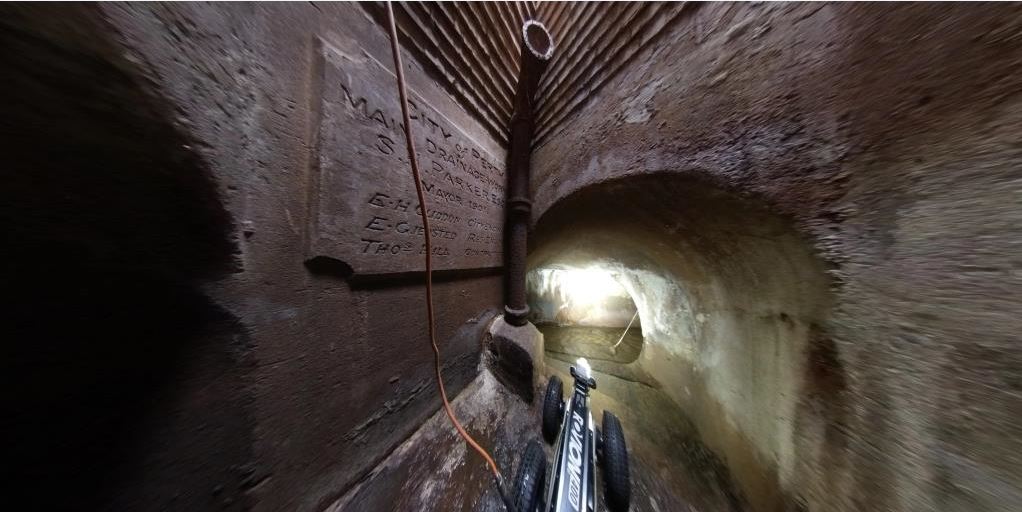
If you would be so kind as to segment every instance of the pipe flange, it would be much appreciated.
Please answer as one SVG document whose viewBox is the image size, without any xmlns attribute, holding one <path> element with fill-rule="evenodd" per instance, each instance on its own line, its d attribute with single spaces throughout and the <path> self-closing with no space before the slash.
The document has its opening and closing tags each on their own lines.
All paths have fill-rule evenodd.
<svg viewBox="0 0 1022 512">
<path fill-rule="evenodd" d="M 526 304 L 523 309 L 515 309 L 508 305 L 505 305 L 504 309 L 505 311 L 504 318 L 507 323 L 516 326 L 522 326 L 529 322 L 527 318 L 531 308 Z"/>
<path fill-rule="evenodd" d="M 514 214 L 527 214 L 531 213 L 532 205 L 532 201 L 526 197 L 511 197 L 507 202 L 507 207 L 510 212 Z"/>
</svg>

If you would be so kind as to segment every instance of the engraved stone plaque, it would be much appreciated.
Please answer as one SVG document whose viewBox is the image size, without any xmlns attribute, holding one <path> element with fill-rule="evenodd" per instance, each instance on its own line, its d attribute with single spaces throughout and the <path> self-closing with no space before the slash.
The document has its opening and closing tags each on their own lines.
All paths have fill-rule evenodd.
<svg viewBox="0 0 1022 512">
<path fill-rule="evenodd" d="M 318 156 L 310 185 L 311 216 L 309 257 L 325 256 L 346 262 L 356 274 L 402 273 L 424 270 L 424 236 L 414 182 L 408 160 L 396 81 L 389 68 L 360 48 L 336 48 L 325 42 L 321 46 Z M 421 95 L 409 87 L 410 115 L 433 243 L 433 265 L 436 270 L 475 269 L 501 266 L 506 177 L 503 159 L 483 148 L 495 146 L 481 144 L 437 109 Z M 482 127 L 477 127 L 474 133 L 483 134 Z"/>
</svg>

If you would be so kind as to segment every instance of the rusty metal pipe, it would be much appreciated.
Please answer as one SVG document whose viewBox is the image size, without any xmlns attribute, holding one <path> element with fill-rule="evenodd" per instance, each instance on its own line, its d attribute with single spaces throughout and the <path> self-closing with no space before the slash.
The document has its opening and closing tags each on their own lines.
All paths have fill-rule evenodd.
<svg viewBox="0 0 1022 512">
<path fill-rule="evenodd" d="M 528 230 L 531 220 L 530 171 L 531 147 L 534 129 L 534 98 L 541 76 L 553 54 L 554 46 L 553 39 L 543 24 L 534 20 L 528 20 L 523 24 L 521 36 L 521 62 L 510 129 L 508 165 L 509 173 L 508 193 L 506 211 L 506 283 L 507 297 L 504 316 L 506 323 L 517 326 L 527 323 L 529 308 L 526 301 L 526 266 Z"/>
</svg>

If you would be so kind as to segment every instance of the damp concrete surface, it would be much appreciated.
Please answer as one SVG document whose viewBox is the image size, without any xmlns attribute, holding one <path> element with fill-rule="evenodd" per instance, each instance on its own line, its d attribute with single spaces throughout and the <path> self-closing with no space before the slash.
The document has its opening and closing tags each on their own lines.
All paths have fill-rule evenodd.
<svg viewBox="0 0 1022 512">
<path fill-rule="evenodd" d="M 569 363 L 581 355 L 591 357 L 598 386 L 592 393 L 593 418 L 600 423 L 604 408 L 613 411 L 623 423 L 630 456 L 633 512 L 702 511 L 744 510 L 743 500 L 731 483 L 721 462 L 701 443 L 683 412 L 659 388 L 659 384 L 635 365 L 617 362 L 606 341 L 612 337 L 596 328 L 544 326 L 547 376 L 556 375 L 570 384 Z M 329 512 L 400 510 L 477 511 L 504 511 L 486 463 L 463 442 L 441 408 L 436 413 L 345 494 L 328 508 Z M 528 404 L 502 386 L 486 368 L 482 368 L 477 378 L 451 402 L 457 416 L 474 438 L 490 450 L 510 486 L 528 441 L 537 439 L 546 449 L 549 463 L 553 448 L 542 441 L 540 426 L 540 393 L 534 404 Z M 618 351 L 626 358 L 642 344 L 641 335 L 628 335 Z"/>
</svg>

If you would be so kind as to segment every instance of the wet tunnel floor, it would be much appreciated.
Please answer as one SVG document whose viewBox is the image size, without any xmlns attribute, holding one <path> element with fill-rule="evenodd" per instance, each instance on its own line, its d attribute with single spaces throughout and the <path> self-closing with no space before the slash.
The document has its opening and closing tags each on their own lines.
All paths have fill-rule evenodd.
<svg viewBox="0 0 1022 512">
<path fill-rule="evenodd" d="M 593 417 L 599 423 L 606 407 L 619 416 L 624 427 L 630 455 L 632 482 L 632 512 L 705 511 L 729 511 L 746 509 L 731 490 L 727 473 L 717 459 L 699 442 L 683 413 L 638 366 L 594 358 L 593 365 L 599 388 L 592 393 Z M 441 409 L 327 510 L 334 511 L 475 511 L 496 512 L 505 510 L 492 484 L 492 477 L 481 458 L 469 450 L 458 436 Z M 452 403 L 460 420 L 478 441 L 489 448 L 509 483 L 528 440 L 539 440 L 547 450 L 548 464 L 553 450 L 541 440 L 539 399 L 530 405 L 513 395 L 485 369 Z M 568 383 L 570 362 L 582 354 L 572 354 L 572 339 L 580 339 L 584 333 L 562 328 L 546 334 L 548 346 L 562 347 L 567 352 L 546 352 L 547 375 L 556 374 Z"/>
<path fill-rule="evenodd" d="M 607 352 L 607 340 L 612 346 L 621 334 L 621 329 L 602 330 L 585 327 L 540 327 L 545 337 L 547 374 L 557 374 L 564 382 L 571 382 L 569 368 L 579 356 L 583 356 L 590 360 L 598 386 L 591 394 L 592 414 L 597 423 L 602 421 L 603 410 L 608 409 L 619 417 L 625 430 L 632 472 L 632 511 L 737 511 L 746 509 L 740 497 L 734 492 L 726 468 L 699 440 L 694 428 L 681 409 L 661 390 L 658 382 L 641 369 L 637 363 L 623 363 L 597 356 Z M 621 359 L 634 361 L 641 350 L 642 336 L 633 327 L 619 348 L 617 355 L 633 353 Z"/>
<path fill-rule="evenodd" d="M 543 324 L 536 327 L 544 334 L 545 349 L 548 356 L 562 360 L 573 361 L 579 357 L 585 357 L 590 360 L 597 360 L 620 363 L 628 363 L 637 360 L 642 347 L 642 330 L 634 326 L 627 331 L 622 339 L 623 328 L 583 327 L 560 326 L 549 324 Z M 620 345 L 616 349 L 612 348 L 621 339 Z"/>
</svg>

